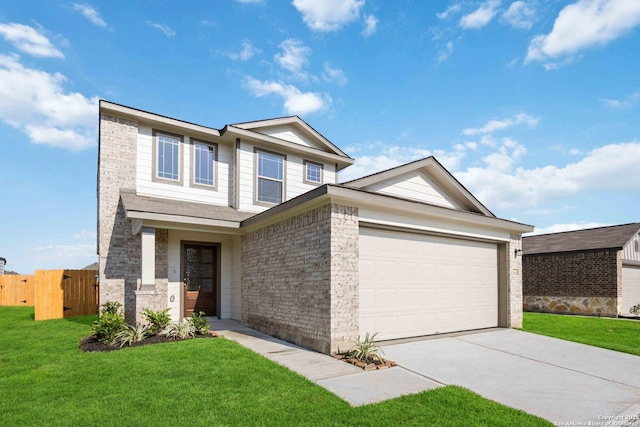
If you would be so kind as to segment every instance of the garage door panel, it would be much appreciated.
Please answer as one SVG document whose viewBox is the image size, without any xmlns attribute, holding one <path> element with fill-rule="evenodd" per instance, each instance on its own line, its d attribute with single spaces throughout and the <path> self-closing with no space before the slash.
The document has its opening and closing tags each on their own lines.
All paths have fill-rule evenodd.
<svg viewBox="0 0 640 427">
<path fill-rule="evenodd" d="M 379 332 L 378 339 L 390 339 L 498 326 L 497 245 L 488 243 L 467 241 L 437 236 L 418 235 L 400 232 L 362 228 L 360 238 L 360 334 Z M 366 273 L 362 269 L 374 270 L 374 274 Z"/>
<path fill-rule="evenodd" d="M 623 266 L 622 271 L 622 304 L 621 313 L 625 315 L 630 315 L 630 308 L 637 304 L 640 304 L 640 266 Z"/>
</svg>

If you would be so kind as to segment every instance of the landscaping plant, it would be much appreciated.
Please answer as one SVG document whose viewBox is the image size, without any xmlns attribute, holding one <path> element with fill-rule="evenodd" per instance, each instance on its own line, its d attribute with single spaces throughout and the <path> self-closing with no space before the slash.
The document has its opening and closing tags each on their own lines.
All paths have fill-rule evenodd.
<svg viewBox="0 0 640 427">
<path fill-rule="evenodd" d="M 378 333 L 371 335 L 367 332 L 363 341 L 360 336 L 357 337 L 354 345 L 346 354 L 348 357 L 356 359 L 362 362 L 371 362 L 375 360 L 380 360 L 380 355 L 385 353 L 375 344 L 374 340 L 377 334 Z"/>
<path fill-rule="evenodd" d="M 170 323 L 169 308 L 159 311 L 154 311 L 148 308 L 144 308 L 142 315 L 149 323 L 149 332 L 152 336 L 160 333 L 164 331 Z"/>
<path fill-rule="evenodd" d="M 197 313 L 193 312 L 191 318 L 187 320 L 193 328 L 196 334 L 201 335 L 207 334 L 210 328 L 206 316 L 204 312 L 201 311 Z"/>
<path fill-rule="evenodd" d="M 630 308 L 630 313 L 633 314 L 634 314 L 638 317 L 640 317 L 640 304 L 636 304 L 636 305 Z"/>
<path fill-rule="evenodd" d="M 139 323 L 134 326 L 127 324 L 116 336 L 114 342 L 119 343 L 121 348 L 125 345 L 131 346 L 132 344 L 143 341 L 150 333 L 150 327 L 143 323 Z"/>
<path fill-rule="evenodd" d="M 166 334 L 167 337 L 175 339 L 184 339 L 192 337 L 196 334 L 194 327 L 190 321 L 181 321 L 177 323 L 174 323 L 170 326 L 168 331 Z"/>
<path fill-rule="evenodd" d="M 100 306 L 100 312 L 98 320 L 93 323 L 92 334 L 101 342 L 105 344 L 110 344 L 116 341 L 116 337 L 126 326 L 125 320 L 121 310 L 122 304 L 118 302 L 106 302 Z"/>
</svg>

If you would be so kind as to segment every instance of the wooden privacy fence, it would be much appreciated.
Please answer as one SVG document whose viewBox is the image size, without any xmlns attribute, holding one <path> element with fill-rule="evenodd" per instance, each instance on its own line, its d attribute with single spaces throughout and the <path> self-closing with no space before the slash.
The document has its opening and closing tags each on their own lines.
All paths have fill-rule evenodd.
<svg viewBox="0 0 640 427">
<path fill-rule="evenodd" d="M 88 314 L 95 314 L 98 310 L 98 285 L 95 277 L 98 271 L 92 270 L 36 270 L 33 276 L 0 275 L 0 305 L 11 305 L 34 306 L 35 310 L 35 320 L 56 319 Z"/>
</svg>

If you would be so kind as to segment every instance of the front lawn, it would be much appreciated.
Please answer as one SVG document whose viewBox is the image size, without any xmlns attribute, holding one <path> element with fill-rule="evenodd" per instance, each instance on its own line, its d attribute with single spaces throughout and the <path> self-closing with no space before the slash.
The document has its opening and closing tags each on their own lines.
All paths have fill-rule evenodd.
<svg viewBox="0 0 640 427">
<path fill-rule="evenodd" d="M 608 318 L 586 317 L 580 316 L 524 312 L 523 330 L 526 331 L 590 345 L 637 355 L 640 355 L 640 321 Z"/>
<path fill-rule="evenodd" d="M 462 388 L 450 386 L 369 406 L 353 408 L 331 393 L 300 376 L 226 339 L 199 339 L 147 346 L 106 353 L 83 353 L 77 348 L 80 338 L 89 334 L 94 316 L 35 322 L 32 308 L 0 307 L 0 426 L 70 426 L 87 425 L 116 426 L 271 425 L 451 425 L 520 426 L 549 425 L 546 421 L 490 401 Z"/>
</svg>

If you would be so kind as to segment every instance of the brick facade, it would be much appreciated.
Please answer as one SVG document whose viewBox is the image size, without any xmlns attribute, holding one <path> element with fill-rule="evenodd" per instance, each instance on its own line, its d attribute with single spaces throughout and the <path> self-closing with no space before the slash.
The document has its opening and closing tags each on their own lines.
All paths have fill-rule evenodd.
<svg viewBox="0 0 640 427">
<path fill-rule="evenodd" d="M 334 351 L 358 334 L 358 224 L 357 209 L 338 205 L 328 204 L 250 233 L 242 237 L 241 249 L 242 263 L 242 322 L 248 326 L 305 347 L 326 353 Z"/>
<path fill-rule="evenodd" d="M 525 255 L 523 261 L 524 288 L 524 310 L 582 314 L 604 315 L 617 316 L 617 300 L 620 293 L 621 281 L 621 256 L 619 250 L 592 250 L 586 251 Z"/>
<path fill-rule="evenodd" d="M 506 251 L 508 278 L 508 286 L 507 288 L 509 305 L 507 309 L 508 312 L 507 317 L 508 324 L 503 326 L 515 328 L 521 328 L 523 319 L 522 312 L 523 290 L 523 257 L 516 254 L 516 250 L 522 250 L 522 244 L 521 236 L 517 234 L 511 234 L 509 243 Z"/>
<path fill-rule="evenodd" d="M 156 229 L 156 291 L 138 292 L 138 282 L 141 276 L 141 235 L 132 235 L 131 222 L 127 220 L 120 198 L 120 189 L 135 191 L 136 181 L 136 158 L 138 131 L 138 124 L 132 121 L 101 114 L 100 119 L 100 132 L 98 194 L 98 239 L 100 259 L 100 285 L 99 300 L 101 304 L 108 301 L 116 301 L 123 304 L 125 317 L 130 323 L 141 319 L 135 314 L 147 307 L 156 310 L 165 308 L 167 304 L 167 285 L 168 231 Z"/>
</svg>

